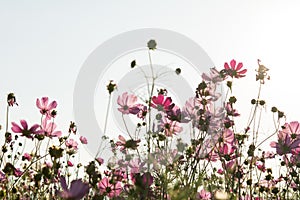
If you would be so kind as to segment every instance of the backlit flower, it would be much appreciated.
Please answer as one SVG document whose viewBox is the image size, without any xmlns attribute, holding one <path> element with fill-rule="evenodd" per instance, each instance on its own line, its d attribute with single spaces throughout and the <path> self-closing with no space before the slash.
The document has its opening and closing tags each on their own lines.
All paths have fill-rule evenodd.
<svg viewBox="0 0 300 200">
<path fill-rule="evenodd" d="M 180 125 L 180 123 L 176 121 L 172 121 L 167 118 L 163 118 L 161 122 L 160 128 L 163 130 L 166 136 L 172 136 L 174 134 L 180 133 L 183 129 Z"/>
<path fill-rule="evenodd" d="M 165 99 L 165 96 L 161 94 L 160 93 L 157 97 L 155 96 L 152 97 L 152 100 L 151 107 L 155 108 L 159 111 L 166 111 L 168 110 L 170 105 L 171 105 L 172 101 L 171 97 L 166 97 Z"/>
<path fill-rule="evenodd" d="M 100 192 L 100 194 L 108 196 L 110 198 L 116 197 L 119 196 L 122 191 L 122 187 L 121 182 L 117 181 L 116 183 L 112 184 L 107 177 L 105 177 L 98 183 L 98 187 Z"/>
<path fill-rule="evenodd" d="M 117 109 L 123 114 L 137 114 L 139 111 L 139 109 L 136 104 L 137 100 L 137 98 L 136 96 L 132 94 L 129 94 L 126 92 L 121 95 L 123 96 L 119 96 L 117 100 L 118 106 L 119 104 L 120 106 L 122 107 Z"/>
<path fill-rule="evenodd" d="M 49 124 L 47 118 L 44 118 L 42 122 L 42 129 L 43 133 L 42 134 L 46 136 L 51 138 L 54 137 L 60 137 L 62 136 L 62 132 L 61 131 L 57 131 L 55 130 L 57 126 L 56 125 L 54 122 L 49 122 Z"/>
<path fill-rule="evenodd" d="M 26 121 L 24 120 L 20 120 L 21 126 L 23 127 L 21 127 L 17 124 L 14 122 L 12 122 L 12 128 L 11 128 L 14 133 L 21 133 L 23 137 L 24 136 L 28 138 L 33 138 L 33 135 L 41 133 L 41 129 L 40 131 L 39 128 L 40 126 L 38 124 L 34 124 L 31 128 L 28 128 L 28 125 Z"/>
<path fill-rule="evenodd" d="M 225 68 L 227 74 L 233 78 L 239 78 L 244 77 L 246 72 L 247 72 L 247 69 L 243 69 L 242 71 L 243 63 L 241 63 L 241 62 L 237 64 L 237 67 L 236 65 L 236 61 L 234 59 L 230 61 L 230 67 L 229 64 L 227 62 L 224 64 L 224 68 Z"/>
<path fill-rule="evenodd" d="M 71 138 L 71 139 L 66 140 L 65 144 L 67 148 L 77 150 L 78 148 L 78 144 L 75 140 Z"/>
<path fill-rule="evenodd" d="M 271 142 L 270 146 L 274 148 L 276 148 L 276 152 L 280 155 L 291 153 L 296 151 L 297 148 L 300 148 L 300 126 L 299 122 L 295 121 L 294 121 L 290 123 L 285 123 L 284 127 L 286 127 L 280 131 L 279 130 L 278 137 L 278 142 Z"/>
<path fill-rule="evenodd" d="M 203 189 L 201 191 L 197 193 L 197 197 L 195 198 L 202 200 L 210 200 L 212 196 L 211 193 Z"/>
<path fill-rule="evenodd" d="M 57 106 L 57 102 L 55 101 L 50 102 L 52 103 L 47 102 L 49 101 L 48 97 L 42 97 L 41 99 L 37 99 L 36 102 L 36 106 L 40 109 L 40 113 L 43 115 L 45 115 L 47 119 L 51 119 L 51 117 L 54 117 L 56 113 L 57 112 L 52 112 Z"/>
<path fill-rule="evenodd" d="M 63 190 L 61 191 L 57 191 L 56 194 L 60 197 L 64 199 L 73 200 L 79 200 L 83 198 L 89 191 L 89 185 L 86 183 L 82 182 L 82 180 L 80 179 L 71 181 L 71 185 L 69 190 L 67 184 L 65 177 L 61 176 L 60 179 L 61 186 Z"/>
</svg>

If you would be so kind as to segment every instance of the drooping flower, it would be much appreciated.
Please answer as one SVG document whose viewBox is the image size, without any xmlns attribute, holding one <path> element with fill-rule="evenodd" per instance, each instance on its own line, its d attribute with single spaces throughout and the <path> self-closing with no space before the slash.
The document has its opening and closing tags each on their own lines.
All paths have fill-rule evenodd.
<svg viewBox="0 0 300 200">
<path fill-rule="evenodd" d="M 119 96 L 117 100 L 118 106 L 119 104 L 120 106 L 122 107 L 117 109 L 123 114 L 137 114 L 139 111 L 139 109 L 136 104 L 137 100 L 137 96 L 133 95 L 134 94 L 129 94 L 126 92 L 121 95 L 123 96 Z"/>
<path fill-rule="evenodd" d="M 227 74 L 233 78 L 239 78 L 244 77 L 246 72 L 247 72 L 247 69 L 242 69 L 243 65 L 243 63 L 241 63 L 241 62 L 237 64 L 237 65 L 236 67 L 236 62 L 234 59 L 230 61 L 230 67 L 229 64 L 227 62 L 224 64 L 224 68 L 225 68 Z"/>
<path fill-rule="evenodd" d="M 56 114 L 57 113 L 53 110 L 57 107 L 57 103 L 56 101 L 52 101 L 49 105 L 49 98 L 47 97 L 42 97 L 41 99 L 37 99 L 36 102 L 36 106 L 40 109 L 40 113 L 43 115 L 45 115 L 48 120 L 55 116 Z"/>
<path fill-rule="evenodd" d="M 99 187 L 100 194 L 108 196 L 110 198 L 118 197 L 122 191 L 122 187 L 121 182 L 117 181 L 115 184 L 111 183 L 107 177 L 104 177 L 98 184 L 98 189 Z"/>
<path fill-rule="evenodd" d="M 100 157 L 99 157 L 97 159 L 96 157 L 96 161 L 100 164 L 98 165 L 102 165 L 104 163 L 104 159 Z"/>
<path fill-rule="evenodd" d="M 46 136 L 51 138 L 54 137 L 60 137 L 62 136 L 62 132 L 60 131 L 55 131 L 56 127 L 57 127 L 55 123 L 53 122 L 48 123 L 48 122 L 47 118 L 44 118 L 42 122 L 42 134 Z"/>
<path fill-rule="evenodd" d="M 88 142 L 86 137 L 82 136 L 79 137 L 81 138 L 79 138 L 82 144 L 87 144 Z"/>
<path fill-rule="evenodd" d="M 171 97 L 166 97 L 165 99 L 165 96 L 161 94 L 157 95 L 159 96 L 153 96 L 152 99 L 151 107 L 155 108 L 159 111 L 165 111 L 169 110 L 169 106 L 171 105 L 172 101 Z"/>
<path fill-rule="evenodd" d="M 300 126 L 299 122 L 295 121 L 289 123 L 285 123 L 284 128 L 285 126 L 285 128 L 278 132 L 278 142 L 271 142 L 270 146 L 274 148 L 276 148 L 276 152 L 280 155 L 291 153 L 295 152 L 299 147 L 300 149 Z"/>
<path fill-rule="evenodd" d="M 64 199 L 71 200 L 79 200 L 83 198 L 89 191 L 89 185 L 86 183 L 82 182 L 82 180 L 80 179 L 71 181 L 71 185 L 69 190 L 68 188 L 65 177 L 61 176 L 60 179 L 61 186 L 63 190 L 61 191 L 57 191 L 56 194 L 60 197 Z"/>
<path fill-rule="evenodd" d="M 14 122 L 12 122 L 12 128 L 11 128 L 14 133 L 21 133 L 23 137 L 24 136 L 28 138 L 33 138 L 33 135 L 39 134 L 43 131 L 39 130 L 39 126 L 40 127 L 38 124 L 34 124 L 31 128 L 28 128 L 28 125 L 26 121 L 24 120 L 20 120 L 21 126 L 23 127 L 21 127 L 17 124 Z"/>
<path fill-rule="evenodd" d="M 17 101 L 16 103 L 16 98 L 14 94 L 15 93 L 9 93 L 7 97 L 7 102 L 9 107 L 10 106 L 17 105 L 18 107 Z"/>
</svg>

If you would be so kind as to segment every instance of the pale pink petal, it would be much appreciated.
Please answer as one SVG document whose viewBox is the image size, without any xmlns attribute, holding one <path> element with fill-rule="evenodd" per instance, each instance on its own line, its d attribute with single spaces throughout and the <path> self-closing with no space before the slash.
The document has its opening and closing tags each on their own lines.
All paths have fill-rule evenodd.
<svg viewBox="0 0 300 200">
<path fill-rule="evenodd" d="M 57 103 L 58 102 L 55 101 L 51 102 L 52 103 L 48 106 L 48 110 L 51 110 L 57 107 Z"/>
</svg>

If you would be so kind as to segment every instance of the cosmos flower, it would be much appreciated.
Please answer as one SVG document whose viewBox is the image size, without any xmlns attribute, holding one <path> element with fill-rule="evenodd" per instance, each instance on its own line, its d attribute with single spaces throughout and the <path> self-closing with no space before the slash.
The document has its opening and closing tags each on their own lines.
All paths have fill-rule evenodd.
<svg viewBox="0 0 300 200">
<path fill-rule="evenodd" d="M 121 95 L 123 96 L 119 96 L 117 100 L 118 106 L 119 104 L 120 106 L 122 107 L 117 109 L 123 114 L 136 114 L 140 111 L 136 104 L 137 100 L 137 96 L 133 95 L 134 94 L 129 94 L 126 92 Z"/>
<path fill-rule="evenodd" d="M 300 148 L 300 126 L 299 122 L 295 121 L 294 121 L 290 123 L 285 123 L 284 127 L 286 127 L 280 131 L 279 130 L 278 137 L 278 142 L 271 142 L 270 146 L 274 148 L 276 148 L 276 152 L 280 155 L 282 155 L 295 152 L 296 150 Z"/>
<path fill-rule="evenodd" d="M 107 177 L 104 177 L 98 184 L 98 189 L 99 187 L 100 194 L 108 196 L 110 198 L 116 197 L 119 196 L 122 191 L 122 189 L 121 182 L 117 181 L 116 183 L 112 184 Z"/>
<path fill-rule="evenodd" d="M 60 197 L 64 199 L 71 200 L 79 200 L 83 198 L 89 191 L 89 185 L 86 183 L 82 182 L 82 180 L 80 179 L 71 181 L 71 185 L 69 190 L 68 188 L 65 177 L 61 176 L 60 179 L 61 186 L 63 190 L 61 191 L 57 191 L 56 194 Z"/>
<path fill-rule="evenodd" d="M 242 69 L 243 65 L 243 63 L 241 63 L 241 62 L 237 64 L 237 65 L 236 67 L 236 62 L 234 59 L 230 61 L 230 67 L 229 64 L 226 62 L 224 65 L 225 70 L 227 73 L 227 74 L 233 78 L 239 78 L 244 77 L 246 72 L 247 72 L 247 69 Z"/>
<path fill-rule="evenodd" d="M 56 112 L 52 112 L 57 106 L 57 102 L 55 101 L 51 101 L 53 102 L 49 103 L 49 98 L 47 97 L 43 97 L 40 99 L 36 99 L 36 106 L 40 109 L 40 113 L 43 115 L 45 115 L 48 120 L 55 116 Z"/>
<path fill-rule="evenodd" d="M 38 134 L 39 134 L 43 131 L 39 130 L 39 126 L 40 127 L 38 124 L 34 124 L 31 128 L 28 128 L 28 125 L 26 121 L 24 120 L 20 120 L 21 127 L 17 124 L 14 122 L 12 122 L 12 128 L 11 128 L 14 133 L 21 133 L 23 137 L 24 136 L 28 138 L 33 138 L 33 135 Z"/>
</svg>

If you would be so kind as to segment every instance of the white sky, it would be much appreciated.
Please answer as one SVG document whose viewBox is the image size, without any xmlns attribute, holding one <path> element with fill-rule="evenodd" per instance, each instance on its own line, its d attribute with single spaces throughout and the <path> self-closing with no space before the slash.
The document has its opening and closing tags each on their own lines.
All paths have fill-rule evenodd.
<svg viewBox="0 0 300 200">
<path fill-rule="evenodd" d="M 156 1 L 80 1 L 76 0 L 46 1 L 30 0 L 32 1 L 0 0 L 0 123 L 4 125 L 6 102 L 6 95 L 10 92 L 15 92 L 20 106 L 12 110 L 11 117 L 15 122 L 23 118 L 29 120 L 30 124 L 39 122 L 39 113 L 34 103 L 37 97 L 47 96 L 58 101 L 58 123 L 62 130 L 66 131 L 70 121 L 74 119 L 72 109 L 74 84 L 80 68 L 91 52 L 105 41 L 118 34 L 140 28 L 155 28 L 168 29 L 183 34 L 196 42 L 206 51 L 217 67 L 223 67 L 224 62 L 228 62 L 233 58 L 244 63 L 249 72 L 247 77 L 237 83 L 235 89 L 239 94 L 238 102 L 242 110 L 248 111 L 249 101 L 256 96 L 258 85 L 255 80 L 256 59 L 260 58 L 265 66 L 270 68 L 271 79 L 263 90 L 263 97 L 266 97 L 268 111 L 274 105 L 286 112 L 288 120 L 300 120 L 298 80 L 300 72 L 299 61 L 300 31 L 299 27 L 300 17 L 300 1 L 257 1 L 214 1 L 178 1 L 172 0 Z M 245 113 L 243 121 L 249 116 Z M 111 76 L 102 78 L 110 80 Z M 195 86 L 199 81 L 195 80 Z"/>
</svg>

